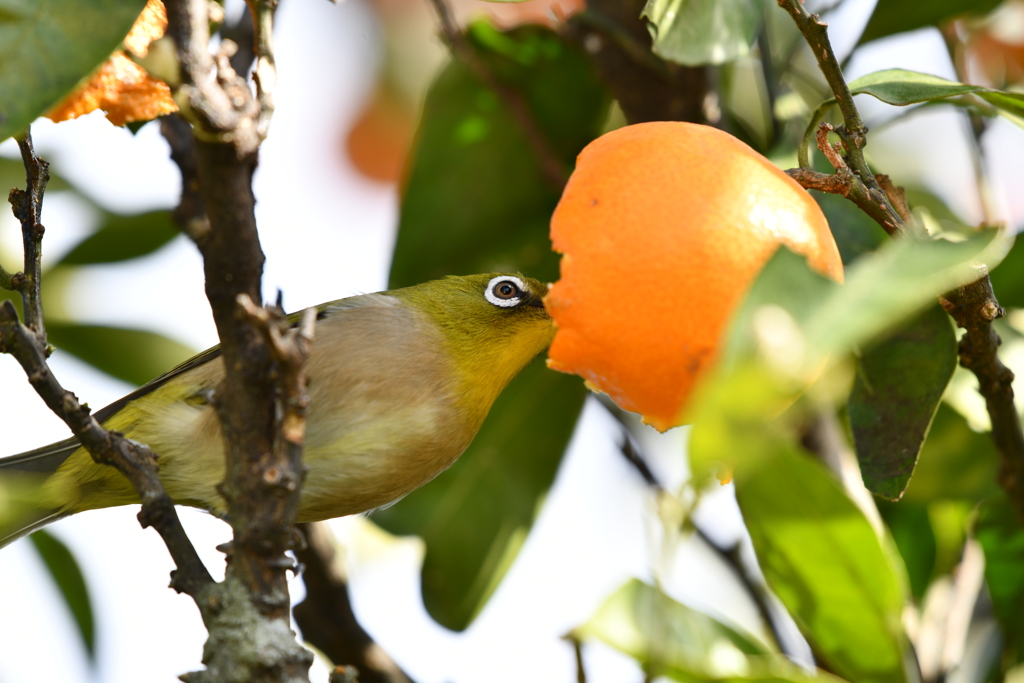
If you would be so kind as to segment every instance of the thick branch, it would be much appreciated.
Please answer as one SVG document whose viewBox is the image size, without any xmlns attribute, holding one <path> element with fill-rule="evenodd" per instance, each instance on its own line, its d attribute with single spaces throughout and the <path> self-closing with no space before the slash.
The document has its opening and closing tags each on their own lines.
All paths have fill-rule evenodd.
<svg viewBox="0 0 1024 683">
<path fill-rule="evenodd" d="M 519 91 L 500 81 L 480 58 L 456 24 L 446 0 L 431 0 L 439 18 L 443 35 L 453 54 L 469 68 L 477 79 L 504 101 L 539 162 L 544 177 L 551 186 L 560 192 L 565 185 L 569 175 L 569 170 L 552 150 L 543 132 L 537 125 L 525 99 Z"/>
<path fill-rule="evenodd" d="M 294 526 L 304 471 L 301 456 L 307 400 L 300 370 L 312 331 L 308 325 L 293 336 L 280 333 L 278 317 L 260 313 L 263 257 L 254 214 L 255 201 L 251 186 L 262 128 L 269 122 L 271 107 L 262 108 L 228 60 L 236 46 L 225 40 L 218 55 L 209 54 L 207 0 L 167 0 L 168 33 L 177 44 L 182 83 L 176 95 L 184 115 L 193 125 L 195 178 L 184 177 L 193 162 L 183 141 L 173 145 L 188 190 L 192 180 L 201 200 L 190 207 L 191 233 L 204 257 L 207 294 L 221 341 L 226 376 L 213 401 L 221 425 L 225 448 L 226 476 L 218 490 L 226 501 L 233 534 L 227 575 L 220 594 L 226 608 L 207 623 L 211 633 L 203 655 L 208 670 L 187 675 L 189 683 L 212 681 L 307 681 L 312 655 L 296 643 L 290 630 L 287 573 L 294 565 L 286 553 L 298 544 Z M 274 4 L 268 0 L 255 2 L 264 63 L 271 64 L 269 29 Z M 272 76 L 265 70 L 261 88 L 267 105 Z M 265 642 L 263 652 L 253 652 L 251 642 Z"/>
<path fill-rule="evenodd" d="M 997 353 L 1001 341 L 991 322 L 1005 314 L 1005 310 L 997 302 L 988 275 L 979 280 L 947 294 L 940 302 L 958 325 L 966 330 L 960 341 L 959 348 L 960 364 L 974 373 L 979 380 L 979 391 L 985 399 L 992 426 L 992 438 L 1002 459 L 998 479 L 1014 507 L 1020 522 L 1024 526 L 1024 435 L 1015 405 L 1012 384 L 1015 375 L 999 359 Z"/>
<path fill-rule="evenodd" d="M 329 529 L 320 523 L 302 526 L 308 542 L 307 547 L 297 550 L 295 555 L 304 567 L 302 577 L 307 589 L 307 599 L 294 608 L 294 616 L 306 639 L 335 663 L 358 670 L 360 683 L 410 683 L 411 679 L 401 669 L 359 624 L 353 612 L 348 590 L 347 578 L 341 559 L 335 551 Z"/>
</svg>

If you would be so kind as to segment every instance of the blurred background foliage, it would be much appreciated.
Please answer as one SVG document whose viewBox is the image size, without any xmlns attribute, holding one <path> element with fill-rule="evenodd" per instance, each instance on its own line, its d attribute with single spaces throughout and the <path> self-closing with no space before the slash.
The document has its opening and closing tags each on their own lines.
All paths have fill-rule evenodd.
<svg viewBox="0 0 1024 683">
<path fill-rule="evenodd" d="M 849 272 L 875 273 L 877 281 L 841 298 L 781 257 L 755 287 L 755 299 L 792 312 L 796 339 L 814 353 L 832 343 L 827 369 L 810 379 L 799 372 L 779 381 L 776 361 L 754 342 L 717 377 L 698 413 L 709 425 L 691 448 L 697 474 L 736 457 L 736 491 L 761 568 L 741 564 L 753 595 L 771 588 L 789 616 L 766 610 L 772 642 L 671 598 L 657 586 L 631 580 L 571 636 L 584 642 L 598 639 L 635 658 L 647 674 L 683 681 L 806 680 L 809 673 L 791 663 L 792 648 L 776 635 L 790 616 L 808 643 L 821 676 L 860 681 L 1020 680 L 1024 655 L 1024 531 L 997 483 L 999 462 L 972 375 L 955 366 L 955 331 L 934 297 L 956 283 L 942 268 L 966 264 L 985 247 L 938 262 L 913 254 L 894 255 L 884 231 L 843 198 L 814 193 L 829 221 Z M 675 94 L 697 102 L 692 119 L 725 129 L 789 169 L 812 112 L 831 96 L 791 19 L 769 0 L 651 0 L 647 3 L 557 0 L 495 6 L 462 0 L 454 4 L 473 58 L 500 85 L 520 98 L 547 151 L 568 173 L 579 150 L 604 131 L 640 120 L 623 112 L 630 68 L 646 69 L 665 90 L 682 82 L 704 84 Z M 401 212 L 390 282 L 396 288 L 445 274 L 515 269 L 552 281 L 558 274 L 546 227 L 560 193 L 513 108 L 462 54 L 450 55 L 436 44 L 437 20 L 424 0 L 374 0 L 386 47 L 378 84 L 344 142 L 351 161 L 367 177 L 401 186 Z M 548 372 L 538 360 L 504 393 L 467 455 L 437 480 L 372 518 L 393 533 L 418 535 L 426 541 L 422 588 L 426 607 L 439 624 L 460 631 L 481 611 L 517 554 L 554 478 L 585 396 L 580 380 Z M 140 258 L 166 246 L 177 234 L 168 211 L 119 216 L 98 207 L 57 175 L 48 191 L 75 194 L 98 217 L 91 233 L 47 265 L 44 293 L 51 343 L 115 377 L 140 385 L 197 351 L 151 331 L 90 324 L 66 305 L 74 269 Z M 1024 86 L 1024 2 L 881 0 L 857 45 L 925 27 L 938 27 L 965 82 L 1009 93 Z M 809 299 L 866 305 L 868 293 L 903 286 L 916 267 L 923 283 L 910 300 L 870 323 L 882 334 L 814 336 L 836 311 L 797 312 Z M 1016 244 L 991 275 L 995 293 L 1009 313 L 999 326 L 1006 362 L 1014 367 L 1024 345 L 1024 246 Z M 33 537 L 92 652 L 92 618 L 87 589 L 67 548 L 42 531 Z M 927 187 L 906 188 L 916 219 L 934 234 L 970 235 L 966 220 Z M 664 516 L 671 532 L 691 533 L 706 477 L 675 498 L 661 490 L 684 513 Z M 1001 113 L 968 95 L 953 102 L 925 93 L 923 106 L 956 105 L 972 115 L 980 139 L 987 117 Z M 0 159 L 0 178 L 8 188 L 23 184 L 21 164 Z M 93 46 L 77 61 L 79 77 L 94 66 Z M 826 16 L 844 5 L 841 1 L 812 6 Z M 0 253 L 2 263 L 17 263 L 17 254 Z M 777 420 L 779 402 L 793 407 Z"/>
</svg>

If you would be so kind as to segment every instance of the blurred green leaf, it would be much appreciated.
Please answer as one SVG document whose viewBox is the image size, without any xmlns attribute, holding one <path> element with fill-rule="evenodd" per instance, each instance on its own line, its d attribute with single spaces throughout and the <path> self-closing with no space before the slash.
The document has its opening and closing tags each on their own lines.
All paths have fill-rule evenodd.
<svg viewBox="0 0 1024 683">
<path fill-rule="evenodd" d="M 841 352 L 868 341 L 924 307 L 934 298 L 954 288 L 976 280 L 979 275 L 978 261 L 993 267 L 1002 259 L 1002 243 L 998 241 L 999 230 L 983 230 L 961 242 L 951 242 L 943 240 L 917 241 L 909 239 L 891 241 L 869 256 L 859 259 L 847 272 L 846 285 L 834 288 L 833 293 L 808 320 L 805 330 L 809 344 L 825 353 Z"/>
<path fill-rule="evenodd" d="M 402 203 L 398 237 L 391 272 L 391 287 L 400 287 L 449 274 L 519 270 L 545 281 L 557 279 L 558 259 L 549 246 L 548 223 L 561 191 L 549 183 L 514 117 L 495 93 L 477 81 L 470 69 L 456 59 L 442 72 L 428 93 Z M 423 569 L 424 602 L 433 617 L 446 627 L 461 631 L 480 610 L 514 559 L 555 474 L 586 393 L 579 378 L 550 372 L 538 360 L 517 377 L 498 399 L 472 445 L 450 470 L 390 508 L 376 513 L 374 520 L 393 533 L 417 534 L 426 540 L 427 552 Z M 609 99 L 583 56 L 547 28 L 526 25 L 503 33 L 482 22 L 470 26 L 469 39 L 494 76 L 523 95 L 551 150 L 570 168 L 581 148 L 600 133 Z"/>
<path fill-rule="evenodd" d="M 478 81 L 467 66 L 455 59 L 443 70 L 427 95 L 402 201 L 400 223 L 390 279 L 391 287 L 401 287 L 450 274 L 520 270 L 535 278 L 552 281 L 558 277 L 558 260 L 548 241 L 549 220 L 562 191 L 547 180 L 517 120 L 499 96 Z M 547 28 L 526 25 L 503 33 L 484 23 L 474 23 L 468 35 L 477 52 L 495 78 L 522 94 L 550 150 L 571 170 L 579 150 L 600 134 L 609 99 L 584 57 Z"/>
<path fill-rule="evenodd" d="M 648 0 L 641 15 L 648 20 L 653 40 L 653 51 L 664 59 L 690 66 L 709 64 L 720 65 L 745 55 L 749 52 L 762 18 L 761 4 L 755 0 Z"/>
<path fill-rule="evenodd" d="M 156 211 L 147 213 L 127 216 L 107 213 L 99 229 L 77 245 L 60 260 L 60 265 L 83 265 L 115 262 L 140 257 L 155 251 L 180 234 L 173 221 L 170 211 Z"/>
<path fill-rule="evenodd" d="M 541 358 L 532 363 L 499 397 L 474 441 L 456 464 L 431 483 L 411 493 L 394 506 L 374 513 L 372 520 L 395 534 L 417 534 L 426 541 L 427 549 L 423 570 L 424 600 L 429 613 L 444 626 L 458 630 L 465 628 L 486 602 L 515 557 L 552 482 L 586 393 L 580 380 L 548 371 Z"/>
<path fill-rule="evenodd" d="M 637 660 L 649 678 L 665 675 L 679 681 L 822 681 L 804 672 L 780 655 L 770 655 L 765 648 L 749 637 L 708 615 L 675 601 L 660 590 L 637 579 L 632 579 L 617 590 L 585 625 L 573 630 L 573 636 L 580 640 L 597 638 Z"/>
<path fill-rule="evenodd" d="M 914 30 L 928 26 L 937 26 L 952 18 L 965 14 L 980 14 L 989 12 L 999 4 L 1000 0 L 932 0 L 928 2 L 921 2 L 917 0 L 883 0 L 878 2 L 870 19 L 860 39 L 863 43 L 897 33 Z"/>
<path fill-rule="evenodd" d="M 939 407 L 919 457 L 917 467 L 902 501 L 925 503 L 939 499 L 963 499 L 973 503 L 998 492 L 996 481 L 999 459 L 990 435 L 971 430 L 963 416 L 943 402 Z"/>
<path fill-rule="evenodd" d="M 47 332 L 51 343 L 106 373 L 132 384 L 141 385 L 158 376 L 195 354 L 194 350 L 176 341 L 150 331 L 53 321 L 47 321 Z"/>
<path fill-rule="evenodd" d="M 975 527 L 974 534 L 984 550 L 986 584 L 1002 629 L 1004 641 L 1003 662 L 1005 667 L 1024 661 L 1024 532 L 1009 500 L 1000 493 L 981 506 Z"/>
<path fill-rule="evenodd" d="M 63 542 L 45 530 L 40 530 L 31 534 L 29 538 L 46 566 L 73 617 L 90 660 L 95 661 L 95 622 L 88 588 L 83 574 L 75 557 Z"/>
<path fill-rule="evenodd" d="M 995 295 L 1001 305 L 1007 307 L 1024 308 L 1024 240 L 1017 239 L 1006 257 L 1001 264 L 990 272 L 990 278 Z"/>
<path fill-rule="evenodd" d="M 936 302 L 915 318 L 902 324 L 862 354 L 856 379 L 848 404 L 848 413 L 855 446 L 865 486 L 873 493 L 889 500 L 897 500 L 903 495 L 943 393 L 956 367 L 958 358 L 955 335 L 949 317 Z"/>
<path fill-rule="evenodd" d="M 819 205 L 825 215 L 837 244 L 844 266 L 849 266 L 860 256 L 875 250 L 882 244 L 888 241 L 888 237 L 882 228 L 848 199 L 838 195 L 811 191 L 812 195 Z"/>
<path fill-rule="evenodd" d="M 823 466 L 791 443 L 766 437 L 762 441 L 763 456 L 754 460 L 751 467 L 737 468 L 735 482 L 737 499 L 766 580 L 793 617 L 818 658 L 830 670 L 848 680 L 869 683 L 902 683 L 905 679 L 903 660 L 905 643 L 900 623 L 904 600 L 900 579 L 889 555 L 867 519 Z"/>
<path fill-rule="evenodd" d="M 927 506 L 905 501 L 894 503 L 883 500 L 876 500 L 878 509 L 888 527 L 906 568 L 912 596 L 917 599 L 923 598 L 932 578 L 936 562 L 937 550 L 936 536 L 932 527 Z"/>
<path fill-rule="evenodd" d="M 0 141 L 22 130 L 36 118 L 56 104 L 84 78 L 109 57 L 126 36 L 145 5 L 147 0 L 0 0 L 0 94 Z"/>
</svg>

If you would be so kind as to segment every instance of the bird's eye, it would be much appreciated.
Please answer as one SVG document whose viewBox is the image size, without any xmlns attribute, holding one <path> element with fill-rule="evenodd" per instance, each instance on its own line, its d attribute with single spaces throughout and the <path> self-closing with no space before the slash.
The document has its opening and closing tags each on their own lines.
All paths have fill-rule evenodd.
<svg viewBox="0 0 1024 683">
<path fill-rule="evenodd" d="M 499 276 L 492 279 L 487 285 L 484 292 L 485 296 L 489 302 L 497 306 L 507 308 L 520 304 L 523 294 L 529 290 L 520 279 L 512 276 Z"/>
<path fill-rule="evenodd" d="M 504 299 L 510 299 L 516 296 L 519 292 L 519 291 L 515 284 L 507 281 L 504 281 L 497 284 L 491 291 L 499 298 Z"/>
</svg>

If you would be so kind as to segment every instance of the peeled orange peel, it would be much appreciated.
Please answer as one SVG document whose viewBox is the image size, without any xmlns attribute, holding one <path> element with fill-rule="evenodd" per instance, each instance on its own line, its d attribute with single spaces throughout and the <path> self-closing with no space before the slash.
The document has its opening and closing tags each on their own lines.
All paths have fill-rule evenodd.
<svg viewBox="0 0 1024 683">
<path fill-rule="evenodd" d="M 844 276 L 840 256 L 825 217 L 812 197 L 788 176 L 744 143 L 715 128 L 679 122 L 655 122 L 628 126 L 608 133 L 584 148 L 552 218 L 551 235 L 554 249 L 562 254 L 561 275 L 544 301 L 559 330 L 549 351 L 549 368 L 580 375 L 623 408 L 642 414 L 647 423 L 662 431 L 682 423 L 688 400 L 697 381 L 716 360 L 727 323 L 766 261 L 781 244 L 805 256 L 814 269 L 841 282 Z"/>
</svg>

